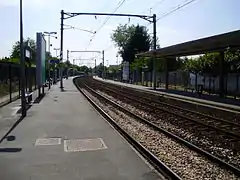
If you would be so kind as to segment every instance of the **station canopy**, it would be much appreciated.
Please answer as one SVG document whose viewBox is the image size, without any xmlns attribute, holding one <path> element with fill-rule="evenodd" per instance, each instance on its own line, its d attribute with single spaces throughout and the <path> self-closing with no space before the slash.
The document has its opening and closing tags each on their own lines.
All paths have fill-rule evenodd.
<svg viewBox="0 0 240 180">
<path fill-rule="evenodd" d="M 171 57 L 189 56 L 192 55 L 202 54 L 210 52 L 216 52 L 225 50 L 228 48 L 239 48 L 240 46 L 240 30 L 236 30 L 238 31 L 234 31 L 226 33 L 208 37 L 191 41 L 174 45 L 162 48 L 156 50 L 156 57 L 164 58 Z M 136 55 L 141 56 L 152 57 L 154 53 L 153 49 L 152 51 L 150 51 L 138 54 Z"/>
</svg>

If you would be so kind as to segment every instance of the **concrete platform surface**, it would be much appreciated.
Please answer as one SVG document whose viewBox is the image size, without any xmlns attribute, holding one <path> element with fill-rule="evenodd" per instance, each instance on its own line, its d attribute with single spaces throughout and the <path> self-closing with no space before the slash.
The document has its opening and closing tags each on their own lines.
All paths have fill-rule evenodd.
<svg viewBox="0 0 240 180">
<path fill-rule="evenodd" d="M 207 106 L 215 108 L 224 109 L 238 113 L 240 113 L 240 101 L 238 100 L 229 99 L 217 97 L 212 95 L 202 95 L 202 97 L 201 98 L 197 97 L 196 93 L 192 93 L 188 92 L 173 90 L 167 90 L 163 88 L 158 88 L 155 91 L 149 87 L 139 85 L 124 83 L 116 81 L 106 79 L 102 80 L 104 79 L 97 77 L 93 77 L 97 80 L 103 81 L 114 84 L 120 85 L 145 91 L 152 93 L 154 93 L 175 99 L 176 99 L 188 102 Z"/>
<path fill-rule="evenodd" d="M 0 145 L 0 180 L 76 180 L 74 179 L 82 180 L 153 180 L 162 179 L 130 146 L 88 103 L 73 84 L 72 79 L 64 80 L 65 91 L 61 92 L 58 86 L 53 86 L 49 92 L 39 104 L 35 104 L 29 109 L 27 117 L 15 128 L 9 136 L 8 140 L 4 140 Z"/>
<path fill-rule="evenodd" d="M 0 141 L 4 136 L 19 119 L 20 121 L 21 113 L 17 113 L 21 108 L 21 100 L 19 99 L 14 100 L 16 101 L 12 101 L 12 102 L 1 107 L 0 108 Z M 37 91 L 33 91 L 32 98 L 33 102 L 38 96 L 38 91 L 36 90 Z"/>
</svg>

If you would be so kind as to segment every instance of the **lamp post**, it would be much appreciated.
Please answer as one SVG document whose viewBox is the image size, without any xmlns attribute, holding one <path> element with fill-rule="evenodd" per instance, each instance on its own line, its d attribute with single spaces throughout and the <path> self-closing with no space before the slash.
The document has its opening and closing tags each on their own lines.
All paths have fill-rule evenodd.
<svg viewBox="0 0 240 180">
<path fill-rule="evenodd" d="M 22 8 L 22 0 L 20 0 L 20 53 L 21 69 L 21 103 L 22 117 L 25 117 L 26 115 L 26 106 L 25 89 L 25 67 L 24 52 L 23 35 L 23 25 Z"/>
<path fill-rule="evenodd" d="M 57 51 L 61 49 L 59 48 L 54 48 L 54 49 L 56 52 L 56 57 L 58 57 L 58 55 Z"/>
<path fill-rule="evenodd" d="M 56 84 L 57 80 L 56 66 L 56 64 L 54 64 L 54 84 Z M 59 57 L 58 54 L 58 50 L 60 50 L 60 48 L 54 48 L 54 49 L 56 52 L 56 58 Z"/>
<path fill-rule="evenodd" d="M 44 32 L 44 34 L 48 36 L 48 46 L 49 58 L 50 56 L 50 48 L 51 46 L 50 41 L 50 37 L 54 37 L 56 39 L 58 38 L 55 36 L 51 36 L 54 34 L 55 35 L 58 33 L 56 32 Z M 49 78 L 48 76 L 49 86 L 49 90 L 51 88 L 50 77 L 50 61 L 49 63 L 50 58 L 48 61 L 49 70 L 48 68 L 48 74 Z"/>
<path fill-rule="evenodd" d="M 117 60 L 116 61 L 118 67 L 118 53 L 116 56 Z"/>
</svg>

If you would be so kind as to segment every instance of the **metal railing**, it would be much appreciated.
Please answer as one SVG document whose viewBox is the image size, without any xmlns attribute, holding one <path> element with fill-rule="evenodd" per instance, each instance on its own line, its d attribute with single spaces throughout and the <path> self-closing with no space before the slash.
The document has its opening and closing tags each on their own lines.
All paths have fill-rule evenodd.
<svg viewBox="0 0 240 180">
<path fill-rule="evenodd" d="M 0 106 L 2 106 L 15 100 L 20 97 L 20 87 L 21 83 L 20 72 L 20 65 L 18 64 L 7 62 L 0 62 Z M 36 68 L 32 67 L 26 67 L 25 73 L 26 75 L 26 83 L 25 88 L 26 86 L 26 92 L 33 90 L 31 89 L 36 89 Z"/>
</svg>

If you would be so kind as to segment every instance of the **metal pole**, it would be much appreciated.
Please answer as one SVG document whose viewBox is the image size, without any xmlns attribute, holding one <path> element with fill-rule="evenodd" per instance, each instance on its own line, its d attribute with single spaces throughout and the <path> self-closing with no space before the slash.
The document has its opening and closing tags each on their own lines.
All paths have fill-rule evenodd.
<svg viewBox="0 0 240 180">
<path fill-rule="evenodd" d="M 104 50 L 102 51 L 102 55 L 103 67 L 102 78 L 104 79 L 105 68 L 104 67 Z"/>
<path fill-rule="evenodd" d="M 56 68 L 56 63 L 54 63 L 54 85 L 57 81 L 57 77 Z M 56 59 L 57 57 L 57 50 L 59 49 L 55 49 L 56 53 Z"/>
<path fill-rule="evenodd" d="M 18 82 L 18 86 L 19 96 L 20 98 L 21 92 L 21 77 L 19 77 Z M 21 71 L 21 69 L 19 70 Z M 20 68 L 21 68 L 21 67 L 20 66 Z M 20 72 L 20 73 L 21 73 L 22 72 Z"/>
<path fill-rule="evenodd" d="M 153 14 L 153 51 L 154 49 L 153 56 L 153 89 L 156 90 L 156 40 L 157 42 L 156 37 L 156 14 Z"/>
<path fill-rule="evenodd" d="M 117 68 L 118 66 L 118 54 L 116 55 L 117 59 L 116 64 L 117 62 Z"/>
<path fill-rule="evenodd" d="M 67 61 L 69 61 L 69 50 L 67 50 Z"/>
<path fill-rule="evenodd" d="M 12 67 L 10 63 L 9 66 L 9 92 L 10 98 L 10 102 L 12 102 Z"/>
<path fill-rule="evenodd" d="M 96 58 L 95 60 L 95 77 L 97 73 L 96 70 Z"/>
<path fill-rule="evenodd" d="M 61 35 L 60 39 L 61 37 L 60 42 L 60 62 L 63 63 L 63 26 L 64 16 L 64 12 L 65 11 L 61 10 Z M 63 76 L 62 72 L 63 74 L 62 69 L 62 67 L 60 67 L 60 88 L 63 89 L 63 79 L 62 74 Z"/>
<path fill-rule="evenodd" d="M 24 53 L 23 36 L 23 25 L 22 8 L 22 0 L 20 0 L 20 52 L 21 68 L 21 103 L 22 117 L 25 117 L 26 115 L 26 106 L 25 89 L 25 66 Z"/>
<path fill-rule="evenodd" d="M 219 62 L 219 95 L 220 97 L 224 97 L 224 53 L 222 50 L 219 54 L 219 59 L 220 57 Z"/>
<path fill-rule="evenodd" d="M 166 57 L 165 62 L 165 89 L 168 89 L 169 82 L 169 78 L 168 80 L 169 77 L 168 66 L 168 60 Z"/>
<path fill-rule="evenodd" d="M 50 79 L 50 61 L 49 63 L 50 59 L 48 59 L 48 62 L 47 60 L 48 64 L 48 74 L 49 78 L 48 76 L 49 86 L 49 90 L 51 88 Z M 49 57 L 48 58 L 50 57 L 50 33 L 48 33 L 48 47 Z"/>
<path fill-rule="evenodd" d="M 67 50 L 67 61 L 69 61 L 69 52 L 71 51 Z M 66 79 L 68 79 L 68 66 L 66 70 L 67 71 L 66 74 Z"/>
<path fill-rule="evenodd" d="M 29 84 L 28 82 L 29 92 L 30 94 L 32 91 L 32 77 L 31 73 L 32 75 L 31 70 L 32 72 L 30 59 L 29 57 L 28 68 L 28 78 Z M 32 95 L 28 96 L 28 102 L 31 102 L 32 100 Z"/>
</svg>

